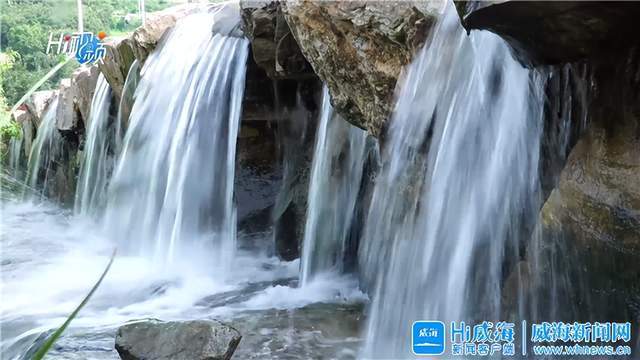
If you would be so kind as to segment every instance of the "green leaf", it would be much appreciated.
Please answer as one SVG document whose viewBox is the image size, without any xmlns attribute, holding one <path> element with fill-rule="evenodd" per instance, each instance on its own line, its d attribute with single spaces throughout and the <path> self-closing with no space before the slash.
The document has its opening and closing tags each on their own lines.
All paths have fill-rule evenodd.
<svg viewBox="0 0 640 360">
<path fill-rule="evenodd" d="M 57 329 L 45 342 L 38 350 L 35 354 L 32 359 L 35 360 L 40 360 L 44 358 L 44 357 L 56 341 L 62 334 L 70 323 L 76 316 L 79 312 L 86 304 L 97 289 L 108 272 L 112 264 L 116 254 L 116 250 L 114 249 L 109 262 L 106 267 L 102 274 L 98 280 L 90 291 L 79 305 L 69 316 L 59 329 Z"/>
<path fill-rule="evenodd" d="M 22 98 L 14 105 L 10 112 L 12 113 L 34 92 L 68 62 L 72 59 L 69 57 L 63 61 L 59 63 L 53 68 L 42 78 L 28 90 L 26 94 L 24 94 Z"/>
</svg>

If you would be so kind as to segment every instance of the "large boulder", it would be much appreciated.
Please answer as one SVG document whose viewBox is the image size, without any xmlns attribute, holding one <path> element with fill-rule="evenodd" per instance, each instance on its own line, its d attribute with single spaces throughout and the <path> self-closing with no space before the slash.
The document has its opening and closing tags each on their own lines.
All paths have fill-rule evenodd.
<svg viewBox="0 0 640 360">
<path fill-rule="evenodd" d="M 251 41 L 253 57 L 257 65 L 264 69 L 269 77 L 273 79 L 293 79 L 306 78 L 315 76 L 310 65 L 304 57 L 286 22 L 279 1 L 270 1 L 244 0 L 240 2 L 244 33 Z"/>
<path fill-rule="evenodd" d="M 105 44 L 106 51 L 105 58 L 100 62 L 98 64 L 100 71 L 104 74 L 105 78 L 110 85 L 113 92 L 117 98 L 121 98 L 127 75 L 132 64 L 135 59 L 134 50 L 134 44 L 131 38 L 114 38 Z"/>
<path fill-rule="evenodd" d="M 115 342 L 115 347 L 122 360 L 141 360 L 145 359 L 164 360 L 174 359 L 207 360 L 229 360 L 242 338 L 239 332 L 231 326 L 212 320 L 202 320 L 165 322 L 156 320 L 146 320 L 123 325 L 118 329 Z"/>
<path fill-rule="evenodd" d="M 636 43 L 636 28 L 637 20 L 640 15 L 640 2 L 580 1 L 511 1 L 483 1 L 457 2 L 456 6 L 466 29 L 485 29 L 496 33 L 506 39 L 524 62 L 537 64 L 541 63 L 552 64 L 575 61 L 579 59 L 608 54 L 626 48 L 631 42 Z"/>
<path fill-rule="evenodd" d="M 57 90 L 43 90 L 41 91 L 37 91 L 32 94 L 25 103 L 29 111 L 33 116 L 34 124 L 36 128 L 40 126 L 43 116 L 49 105 L 57 95 Z"/>
<path fill-rule="evenodd" d="M 550 297 L 563 300 L 565 307 L 559 311 L 566 316 L 576 319 L 613 319 L 626 321 L 638 315 L 637 300 L 640 295 L 640 280 L 637 275 L 640 270 L 637 259 L 640 254 L 640 136 L 640 90 L 640 81 L 636 74 L 640 71 L 639 50 L 631 49 L 626 56 L 619 56 L 616 61 L 593 62 L 593 80 L 595 89 L 588 111 L 589 116 L 587 129 L 571 151 L 557 184 L 541 210 L 540 235 L 527 247 L 528 264 L 536 267 L 529 272 L 540 279 L 536 286 L 548 290 Z"/>
<path fill-rule="evenodd" d="M 303 53 L 317 74 L 328 86 L 334 107 L 345 119 L 377 136 L 381 133 L 392 108 L 393 93 L 401 71 L 411 60 L 416 51 L 425 40 L 444 2 L 402 1 L 370 2 L 360 1 L 333 1 L 325 2 L 301 0 L 281 3 L 287 22 Z"/>
<path fill-rule="evenodd" d="M 13 119 L 19 124 L 22 132 L 22 148 L 24 151 L 25 158 L 28 158 L 32 143 L 35 138 L 36 131 L 35 120 L 33 115 L 27 110 L 23 108 L 19 108 L 14 111 L 12 115 Z"/>
<path fill-rule="evenodd" d="M 56 118 L 56 126 L 58 130 L 65 132 L 76 132 L 80 129 L 84 128 L 89 118 L 92 100 L 99 73 L 97 66 L 94 65 L 90 66 L 82 66 L 73 72 L 71 79 L 63 79 L 60 85 L 57 111 Z"/>
<path fill-rule="evenodd" d="M 546 228 L 555 229 L 571 234 L 576 246 L 596 257 L 601 271 L 621 277 L 637 278 L 637 257 L 640 253 L 640 140 L 637 135 L 640 130 L 640 122 L 635 122 L 609 125 L 594 123 L 574 148 L 561 175 L 559 185 L 552 193 L 542 209 L 542 219 Z M 625 259 L 630 260 L 634 267 L 620 268 Z M 601 266 L 611 266 L 607 270 Z M 624 270 L 618 273 L 613 269 Z"/>
</svg>

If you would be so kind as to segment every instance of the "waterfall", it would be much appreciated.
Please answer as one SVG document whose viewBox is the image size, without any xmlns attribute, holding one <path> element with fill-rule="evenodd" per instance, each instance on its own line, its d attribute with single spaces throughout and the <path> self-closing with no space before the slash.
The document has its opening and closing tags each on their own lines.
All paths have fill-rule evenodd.
<svg viewBox="0 0 640 360">
<path fill-rule="evenodd" d="M 24 141 L 24 133 L 20 137 L 11 139 L 9 145 L 9 169 L 12 175 L 16 178 L 20 177 L 21 162 L 23 157 L 22 154 L 22 149 Z"/>
<path fill-rule="evenodd" d="M 56 130 L 56 117 L 58 98 L 56 97 L 49 105 L 38 128 L 36 137 L 32 144 L 28 160 L 26 182 L 31 189 L 36 189 L 41 182 L 42 186 L 42 193 L 45 193 L 46 187 L 51 174 L 51 161 L 58 155 L 61 135 Z"/>
<path fill-rule="evenodd" d="M 500 317 L 501 283 L 504 265 L 517 260 L 524 215 L 538 212 L 527 210 L 536 206 L 539 185 L 538 171 L 543 109 L 543 76 L 522 67 L 513 57 L 504 41 L 494 34 L 475 31 L 468 36 L 460 25 L 454 6 L 450 3 L 425 46 L 409 69 L 400 93 L 383 152 L 383 168 L 375 187 L 359 255 L 361 272 L 378 274 L 368 324 L 363 357 L 410 358 L 410 326 L 415 320 L 468 321 L 496 320 Z"/>
<path fill-rule="evenodd" d="M 106 194 L 109 175 L 113 167 L 113 143 L 109 140 L 114 138 L 113 124 L 109 124 L 109 109 L 111 97 L 111 89 L 102 72 L 98 79 L 92 102 L 85 142 L 83 158 L 81 164 L 75 198 L 75 212 L 84 215 L 97 212 L 106 202 Z"/>
<path fill-rule="evenodd" d="M 138 61 L 136 58 L 131 65 L 127 74 L 123 88 L 119 105 L 115 132 L 116 152 L 117 154 L 121 150 L 124 131 L 128 125 L 130 112 L 135 100 L 135 91 L 140 80 L 140 66 Z"/>
<path fill-rule="evenodd" d="M 216 19 L 216 13 L 197 13 L 181 19 L 146 62 L 141 71 L 141 78 L 135 93 L 136 101 L 133 106 L 120 157 L 112 178 L 104 226 L 120 244 L 121 250 L 151 257 L 160 265 L 173 262 L 177 258 L 201 257 L 214 266 L 229 263 L 235 249 L 235 207 L 233 201 L 233 189 L 236 141 L 241 112 L 248 44 L 245 39 L 227 33 L 213 33 L 212 28 L 226 19 Z M 239 23 L 239 14 L 230 30 L 235 29 Z"/>
<path fill-rule="evenodd" d="M 349 235 L 361 182 L 365 158 L 366 132 L 351 125 L 334 113 L 326 86 L 323 92 L 321 113 L 317 131 L 312 165 L 307 213 L 301 259 L 301 281 L 303 285 L 309 282 L 316 273 L 333 269 L 341 270 L 346 243 Z"/>
</svg>

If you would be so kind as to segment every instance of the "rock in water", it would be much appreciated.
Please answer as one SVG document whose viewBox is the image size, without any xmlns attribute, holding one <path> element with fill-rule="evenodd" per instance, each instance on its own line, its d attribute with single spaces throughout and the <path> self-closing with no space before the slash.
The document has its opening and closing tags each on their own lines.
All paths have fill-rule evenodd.
<svg viewBox="0 0 640 360">
<path fill-rule="evenodd" d="M 122 360 L 159 360 L 168 359 L 201 360 L 217 360 L 230 359 L 241 339 L 240 333 L 232 327 L 214 320 L 200 320 L 167 322 L 149 319 L 124 325 L 119 328 L 116 336 L 115 347 Z"/>
</svg>

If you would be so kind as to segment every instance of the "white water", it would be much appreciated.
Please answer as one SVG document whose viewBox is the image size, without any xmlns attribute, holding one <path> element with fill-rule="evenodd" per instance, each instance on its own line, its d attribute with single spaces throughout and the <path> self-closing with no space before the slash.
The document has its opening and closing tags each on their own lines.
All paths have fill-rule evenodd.
<svg viewBox="0 0 640 360">
<path fill-rule="evenodd" d="M 324 88 L 321 112 L 316 137 L 309 190 L 308 204 L 301 261 L 301 283 L 306 286 L 318 273 L 330 271 L 341 272 L 345 253 L 346 242 L 350 232 L 361 182 L 365 160 L 366 132 L 351 125 L 334 113 L 330 100 L 328 90 Z"/>
<path fill-rule="evenodd" d="M 122 147 L 122 142 L 124 135 L 123 135 L 129 123 L 129 119 L 130 111 L 135 101 L 135 94 L 140 78 L 140 66 L 138 61 L 136 58 L 131 65 L 124 83 L 118 110 L 115 135 L 116 151 L 119 154 Z"/>
<path fill-rule="evenodd" d="M 353 278 L 319 278 L 312 286 L 303 289 L 288 286 L 298 275 L 299 261 L 285 262 L 265 255 L 267 248 L 237 252 L 227 277 L 221 277 L 205 263 L 193 258 L 176 259 L 174 265 L 179 271 L 157 271 L 151 260 L 143 256 L 131 256 L 119 253 L 110 271 L 101 286 L 48 356 L 53 359 L 118 359 L 113 347 L 116 328 L 126 321 L 150 317 L 166 320 L 200 319 L 214 317 L 231 323 L 243 332 L 243 339 L 238 351 L 238 358 L 262 358 L 257 353 L 267 357 L 305 353 L 294 347 L 301 345 L 309 355 L 325 352 L 331 357 L 342 347 L 349 346 L 354 351 L 356 344 L 331 334 L 316 334 L 319 322 L 306 319 L 301 307 L 320 302 L 346 305 L 364 300 Z M 98 231 L 87 217 L 76 217 L 44 201 L 37 204 L 3 200 L 0 257 L 0 358 L 13 359 L 26 351 L 40 334 L 59 326 L 87 293 L 108 262 L 115 241 L 106 234 Z M 291 324 L 280 324 L 279 308 L 290 315 Z M 325 317 L 331 318 L 332 310 L 325 310 Z M 281 346 L 273 347 L 269 344 L 281 342 Z"/>
<path fill-rule="evenodd" d="M 410 67 L 399 96 L 383 157 L 383 171 L 377 181 L 360 250 L 361 272 L 378 274 L 368 327 L 366 344 L 362 354 L 366 358 L 410 358 L 410 325 L 417 320 L 495 320 L 499 318 L 503 260 L 516 257 L 521 214 L 534 204 L 538 183 L 538 158 L 541 134 L 544 84 L 540 76 L 525 69 L 513 58 L 503 40 L 489 32 L 473 32 L 468 36 L 460 25 L 455 9 L 450 3 L 428 43 Z"/>
<path fill-rule="evenodd" d="M 108 182 L 115 160 L 113 139 L 115 135 L 113 125 L 109 123 L 109 110 L 111 99 L 111 89 L 104 76 L 100 73 L 92 101 L 82 160 L 76 189 L 75 202 L 75 213 L 83 215 L 97 215 L 106 203 Z"/>
<path fill-rule="evenodd" d="M 37 131 L 37 135 L 33 142 L 29 155 L 27 167 L 27 176 L 26 181 L 27 185 L 34 189 L 40 185 L 44 185 L 41 192 L 44 193 L 50 177 L 50 162 L 56 157 L 58 150 L 60 134 L 56 129 L 56 118 L 58 99 L 56 96 L 51 102 L 46 110 L 41 123 Z"/>
<path fill-rule="evenodd" d="M 233 203 L 233 186 L 236 141 L 241 110 L 240 106 L 243 94 L 248 41 L 244 39 L 211 32 L 214 21 L 213 14 L 201 13 L 181 19 L 161 46 L 150 56 L 141 72 L 141 78 L 135 97 L 145 101 L 136 101 L 133 107 L 120 159 L 112 180 L 109 205 L 106 214 L 105 229 L 113 229 L 112 236 L 119 241 L 121 250 L 128 254 L 145 254 L 160 266 L 184 258 L 197 257 L 209 259 L 212 268 L 224 268 L 233 257 L 235 246 L 235 207 Z"/>
<path fill-rule="evenodd" d="M 9 151 L 9 170 L 16 173 L 20 170 L 21 166 L 21 161 L 24 157 L 22 153 L 23 149 L 24 139 L 22 134 L 19 138 L 13 138 L 10 140 Z"/>
</svg>

